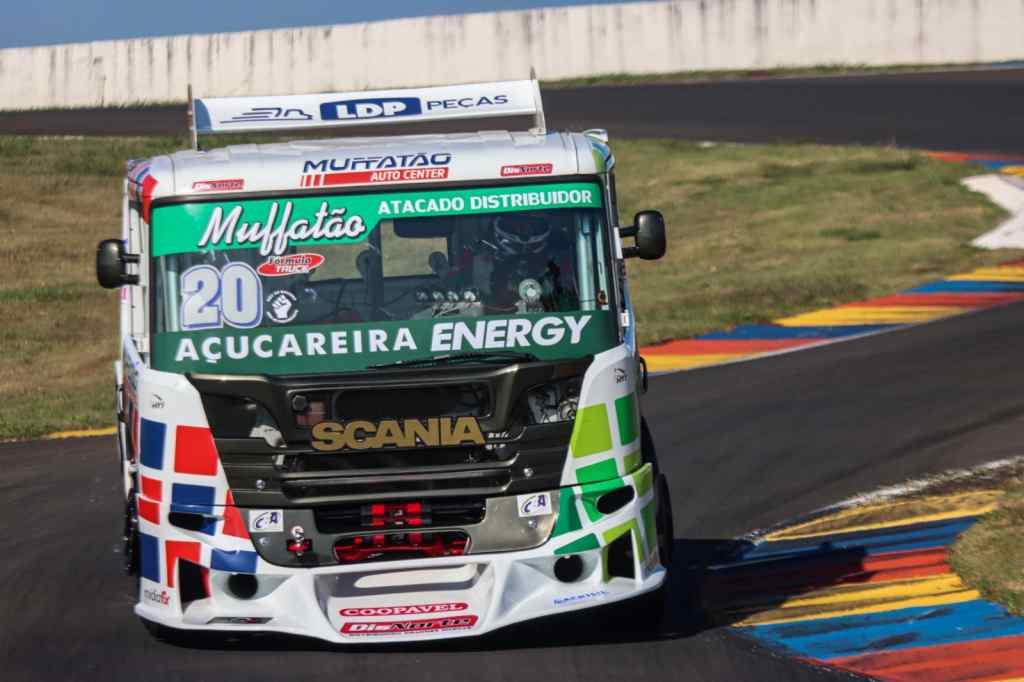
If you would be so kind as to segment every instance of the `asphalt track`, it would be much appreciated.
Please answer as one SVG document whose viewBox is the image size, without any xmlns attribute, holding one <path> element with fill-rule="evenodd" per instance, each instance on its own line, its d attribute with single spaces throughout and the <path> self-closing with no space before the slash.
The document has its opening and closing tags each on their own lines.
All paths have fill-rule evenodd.
<svg viewBox="0 0 1024 682">
<path fill-rule="evenodd" d="M 655 378 L 644 402 L 664 468 L 670 479 L 676 517 L 677 549 L 665 630 L 660 636 L 644 635 L 630 627 L 626 611 L 592 612 L 519 626 L 483 639 L 396 648 L 334 649 L 312 641 L 273 637 L 169 643 L 152 640 L 131 613 L 133 581 L 121 575 L 118 537 L 121 512 L 113 438 L 0 444 L 0 536 L 6 543 L 0 573 L 0 680 L 19 680 L 315 680 L 562 680 L 818 680 L 850 678 L 783 659 L 724 629 L 710 629 L 691 608 L 690 575 L 737 534 L 776 523 L 873 487 L 952 467 L 964 467 L 1019 453 L 1024 431 L 1024 398 L 1018 354 L 1024 342 L 1024 304 L 1014 304 L 894 332 L 746 363 L 708 368 Z"/>
<path fill-rule="evenodd" d="M 556 129 L 608 128 L 614 137 L 676 137 L 685 139 L 754 142 L 795 141 L 854 144 L 890 144 L 904 147 L 1011 154 L 1024 152 L 1024 69 L 1005 68 L 911 74 L 802 78 L 759 79 L 716 82 L 554 89 L 543 92 L 549 127 Z M 182 133 L 185 128 L 185 106 L 17 112 L 0 112 L 0 133 L 34 134 L 141 135 Z"/>
</svg>

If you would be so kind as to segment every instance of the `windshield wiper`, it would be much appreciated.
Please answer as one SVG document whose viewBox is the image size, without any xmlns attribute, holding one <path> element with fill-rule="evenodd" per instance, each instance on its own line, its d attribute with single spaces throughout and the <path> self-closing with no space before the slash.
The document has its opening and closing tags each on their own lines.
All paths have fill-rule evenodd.
<svg viewBox="0 0 1024 682">
<path fill-rule="evenodd" d="M 523 362 L 531 362 L 539 360 L 536 356 L 530 353 L 507 351 L 497 351 L 495 352 L 477 352 L 431 356 L 420 358 L 401 360 L 393 362 L 370 365 L 370 369 L 405 366 L 405 367 L 438 364 L 450 364 L 471 361 L 489 362 L 494 361 Z"/>
</svg>

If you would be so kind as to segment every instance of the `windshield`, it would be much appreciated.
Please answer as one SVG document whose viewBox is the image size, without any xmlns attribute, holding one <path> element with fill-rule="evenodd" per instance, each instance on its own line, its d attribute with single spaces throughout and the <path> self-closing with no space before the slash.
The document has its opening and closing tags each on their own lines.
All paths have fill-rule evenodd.
<svg viewBox="0 0 1024 682">
<path fill-rule="evenodd" d="M 592 182 L 437 191 L 338 195 L 170 205 L 154 210 L 155 364 L 170 371 L 263 372 L 341 371 L 443 353 L 483 351 L 524 351 L 540 357 L 575 357 L 613 346 L 614 324 L 609 305 L 610 281 L 605 215 L 599 186 Z"/>
</svg>

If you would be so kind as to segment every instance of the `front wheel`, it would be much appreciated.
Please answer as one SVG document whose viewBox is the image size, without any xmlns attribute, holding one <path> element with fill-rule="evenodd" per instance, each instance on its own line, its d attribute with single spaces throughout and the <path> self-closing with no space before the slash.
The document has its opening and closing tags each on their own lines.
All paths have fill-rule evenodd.
<svg viewBox="0 0 1024 682">
<path fill-rule="evenodd" d="M 136 505 L 136 496 L 133 488 L 129 493 L 128 498 L 125 503 L 124 522 L 122 538 L 123 554 L 123 567 L 126 574 L 130 576 L 139 574 L 139 544 L 138 515 Z"/>
<path fill-rule="evenodd" d="M 656 534 L 659 559 L 665 570 L 665 577 L 661 586 L 655 590 L 622 603 L 622 614 L 630 624 L 630 630 L 636 632 L 661 633 L 668 618 L 669 576 L 671 572 L 671 561 L 674 532 L 673 519 L 668 486 L 665 477 L 659 474 L 655 483 L 655 492 L 657 508 L 656 515 Z"/>
</svg>

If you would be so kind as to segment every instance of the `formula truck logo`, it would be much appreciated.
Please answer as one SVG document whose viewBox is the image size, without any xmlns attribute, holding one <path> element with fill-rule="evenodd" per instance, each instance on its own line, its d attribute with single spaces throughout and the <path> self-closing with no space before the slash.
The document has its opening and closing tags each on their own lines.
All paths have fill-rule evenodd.
<svg viewBox="0 0 1024 682">
<path fill-rule="evenodd" d="M 354 636 L 391 635 L 406 634 L 418 634 L 450 630 L 471 629 L 477 622 L 478 618 L 474 615 L 465 615 L 463 616 L 417 620 L 374 622 L 348 622 L 343 624 L 341 630 L 343 634 Z"/>
<path fill-rule="evenodd" d="M 448 417 L 424 419 L 382 420 L 376 423 L 364 420 L 353 420 L 346 423 L 327 421 L 317 423 L 312 430 L 312 448 L 321 451 L 333 451 L 345 449 L 356 450 L 390 447 L 410 448 L 415 447 L 442 447 L 466 445 L 483 445 L 485 440 L 477 418 L 465 416 L 456 418 Z"/>
<path fill-rule="evenodd" d="M 301 187 L 313 187 L 400 182 L 413 182 L 431 180 L 443 180 L 449 178 L 449 169 L 452 159 L 452 153 L 441 152 L 439 153 L 419 153 L 395 155 L 356 157 L 326 158 L 305 161 L 300 182 Z"/>
<path fill-rule="evenodd" d="M 324 255 L 313 253 L 299 253 L 281 256 L 269 256 L 267 261 L 257 266 L 257 272 L 264 277 L 276 277 L 309 274 L 323 263 L 325 259 Z"/>
</svg>

